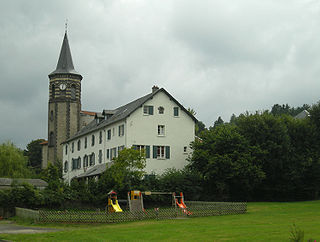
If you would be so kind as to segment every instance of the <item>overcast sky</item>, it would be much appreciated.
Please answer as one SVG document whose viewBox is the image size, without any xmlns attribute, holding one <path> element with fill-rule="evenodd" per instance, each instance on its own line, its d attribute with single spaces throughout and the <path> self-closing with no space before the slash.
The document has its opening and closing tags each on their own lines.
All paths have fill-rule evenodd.
<svg viewBox="0 0 320 242">
<path fill-rule="evenodd" d="M 182 0 L 75 0 L 71 1 L 61 0 L 50 1 L 36 0 L 0 0 L 0 143 L 10 140 L 22 149 L 33 139 L 47 138 L 48 74 L 55 70 L 65 30 L 65 20 L 68 19 L 68 35 L 75 69 L 83 76 L 82 85 L 82 109 L 93 111 L 116 108 L 150 92 L 153 85 L 163 87 L 183 105 L 194 109 L 197 113 L 196 117 L 210 127 L 219 115 L 227 122 L 233 113 L 237 115 L 246 111 L 252 112 L 269 109 L 276 103 L 297 106 L 316 103 L 320 98 L 320 1 L 312 0 L 196 0 L 192 1 Z"/>
</svg>

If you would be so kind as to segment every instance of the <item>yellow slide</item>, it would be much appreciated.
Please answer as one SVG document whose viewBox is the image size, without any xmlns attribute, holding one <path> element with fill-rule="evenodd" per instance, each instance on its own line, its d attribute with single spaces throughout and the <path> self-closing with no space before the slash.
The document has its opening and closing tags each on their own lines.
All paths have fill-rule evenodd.
<svg viewBox="0 0 320 242">
<path fill-rule="evenodd" d="M 115 201 L 115 203 L 114 205 L 111 199 L 111 204 L 113 208 L 115 211 L 116 212 L 123 212 L 123 211 L 120 207 L 118 203 L 118 200 Z"/>
</svg>

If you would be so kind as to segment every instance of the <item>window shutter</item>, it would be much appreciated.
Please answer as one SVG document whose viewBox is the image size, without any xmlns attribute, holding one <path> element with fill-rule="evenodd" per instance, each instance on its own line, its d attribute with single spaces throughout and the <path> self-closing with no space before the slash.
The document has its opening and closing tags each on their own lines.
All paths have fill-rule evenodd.
<svg viewBox="0 0 320 242">
<path fill-rule="evenodd" d="M 149 106 L 149 114 L 152 115 L 153 115 L 153 106 Z"/>
<path fill-rule="evenodd" d="M 146 158 L 150 158 L 150 146 L 146 146 Z"/>
<path fill-rule="evenodd" d="M 166 159 L 170 159 L 170 146 L 166 146 L 166 153 L 165 156 L 166 154 Z"/>
<path fill-rule="evenodd" d="M 153 146 L 153 158 L 155 158 L 156 160 L 157 156 L 157 146 Z"/>
</svg>

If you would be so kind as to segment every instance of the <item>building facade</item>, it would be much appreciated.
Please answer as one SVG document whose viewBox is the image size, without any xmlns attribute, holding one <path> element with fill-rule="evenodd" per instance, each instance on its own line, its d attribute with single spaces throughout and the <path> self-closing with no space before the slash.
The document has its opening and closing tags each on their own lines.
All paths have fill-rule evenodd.
<svg viewBox="0 0 320 242">
<path fill-rule="evenodd" d="M 74 178 L 81 178 L 85 177 L 96 176 L 102 173 L 123 148 L 129 148 L 133 147 L 144 152 L 146 157 L 146 166 L 145 170 L 148 174 L 152 173 L 161 174 L 168 168 L 182 169 L 187 163 L 186 159 L 190 153 L 190 144 L 195 138 L 195 125 L 196 119 L 175 99 L 163 88 L 153 87 L 152 92 L 130 103 L 113 110 L 103 110 L 102 114 L 97 114 L 94 121 L 93 121 L 74 136 L 63 143 L 63 176 L 65 181 L 69 182 Z"/>
<path fill-rule="evenodd" d="M 104 110 L 100 113 L 85 111 L 81 110 L 81 86 L 82 76 L 74 68 L 66 31 L 63 41 L 56 69 L 49 74 L 48 128 L 48 140 L 42 143 L 42 168 L 46 168 L 49 163 L 61 162 L 63 166 L 63 176 L 66 182 L 70 183 L 71 179 L 99 176 L 119 153 L 123 149 L 133 147 L 146 154 L 146 172 L 159 174 L 168 168 L 182 169 L 186 164 L 186 159 L 191 151 L 190 144 L 195 138 L 195 125 L 196 119 L 172 96 L 163 88 L 153 87 L 150 93 L 114 110 Z"/>
</svg>

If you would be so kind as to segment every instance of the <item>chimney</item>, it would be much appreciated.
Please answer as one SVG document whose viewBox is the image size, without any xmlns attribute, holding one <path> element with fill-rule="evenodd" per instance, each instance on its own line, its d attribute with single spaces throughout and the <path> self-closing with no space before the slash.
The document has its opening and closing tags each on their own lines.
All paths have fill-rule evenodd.
<svg viewBox="0 0 320 242">
<path fill-rule="evenodd" d="M 155 85 L 152 87 L 152 93 L 157 92 L 155 91 L 159 90 L 159 87 Z"/>
</svg>

